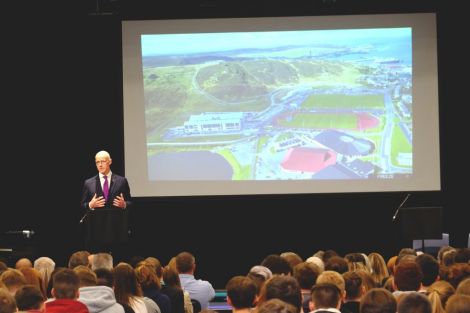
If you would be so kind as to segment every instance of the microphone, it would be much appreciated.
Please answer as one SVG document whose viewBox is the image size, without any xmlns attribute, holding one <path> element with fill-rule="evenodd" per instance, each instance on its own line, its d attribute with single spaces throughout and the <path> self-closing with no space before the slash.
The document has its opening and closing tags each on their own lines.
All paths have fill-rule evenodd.
<svg viewBox="0 0 470 313">
<path fill-rule="evenodd" d="M 394 216 L 393 214 L 392 223 L 395 220 L 399 212 L 399 211 L 401 208 L 411 195 L 411 194 L 408 193 L 405 198 L 401 203 L 396 210 Z"/>
<path fill-rule="evenodd" d="M 88 216 L 88 213 L 89 212 L 85 213 L 81 219 L 80 218 L 79 224 L 82 224 L 86 217 Z"/>
<path fill-rule="evenodd" d="M 32 230 L 23 230 L 22 233 L 25 237 L 25 238 L 29 238 L 27 239 L 31 238 L 32 235 L 34 235 L 34 231 Z"/>
<path fill-rule="evenodd" d="M 26 238 L 28 239 L 32 237 L 31 236 L 35 234 L 36 233 L 32 230 L 24 230 L 20 231 L 7 231 L 7 234 L 15 234 L 22 235 Z"/>
</svg>

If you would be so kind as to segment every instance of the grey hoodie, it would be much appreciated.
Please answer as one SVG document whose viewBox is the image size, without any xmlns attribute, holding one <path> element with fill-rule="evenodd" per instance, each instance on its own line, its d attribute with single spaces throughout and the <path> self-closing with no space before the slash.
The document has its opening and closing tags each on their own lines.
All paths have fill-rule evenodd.
<svg viewBox="0 0 470 313">
<path fill-rule="evenodd" d="M 78 300 L 85 304 L 87 306 L 90 313 L 124 313 L 124 310 L 122 306 L 116 302 L 114 291 L 110 287 L 104 286 L 92 286 L 90 287 L 85 287 L 79 288 L 79 296 Z"/>
</svg>

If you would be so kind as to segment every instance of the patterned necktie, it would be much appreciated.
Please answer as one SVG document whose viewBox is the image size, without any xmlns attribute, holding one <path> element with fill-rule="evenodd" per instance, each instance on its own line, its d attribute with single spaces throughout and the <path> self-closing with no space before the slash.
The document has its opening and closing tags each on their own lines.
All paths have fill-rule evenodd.
<svg viewBox="0 0 470 313">
<path fill-rule="evenodd" d="M 104 180 L 103 187 L 103 192 L 105 200 L 107 200 L 108 199 L 109 187 L 108 183 L 108 179 L 106 175 L 103 176 Z"/>
</svg>

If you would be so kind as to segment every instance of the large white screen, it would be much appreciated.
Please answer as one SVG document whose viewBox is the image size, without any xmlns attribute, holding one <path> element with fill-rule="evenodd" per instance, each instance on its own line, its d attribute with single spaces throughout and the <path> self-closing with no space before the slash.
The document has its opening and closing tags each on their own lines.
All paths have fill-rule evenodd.
<svg viewBox="0 0 470 313">
<path fill-rule="evenodd" d="M 421 191 L 440 190 L 437 54 L 435 14 L 429 13 L 399 14 L 258 18 L 123 21 L 123 82 L 125 149 L 125 172 L 133 187 L 133 196 L 168 196 L 395 191 Z"/>
</svg>

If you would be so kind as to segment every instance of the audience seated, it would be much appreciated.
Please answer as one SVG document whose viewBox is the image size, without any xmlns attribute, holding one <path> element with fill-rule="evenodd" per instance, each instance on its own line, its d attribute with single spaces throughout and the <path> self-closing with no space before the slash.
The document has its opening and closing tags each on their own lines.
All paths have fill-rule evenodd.
<svg viewBox="0 0 470 313">
<path fill-rule="evenodd" d="M 467 279 L 462 280 L 458 285 L 456 292 L 457 294 L 461 294 L 468 295 L 470 296 L 470 278 L 465 278 Z"/>
<path fill-rule="evenodd" d="M 336 285 L 329 283 L 319 283 L 312 288 L 312 292 L 310 304 L 310 311 L 315 311 L 316 313 L 320 313 L 335 312 L 339 313 L 339 309 L 341 305 L 341 297 L 342 297 L 340 289 Z"/>
<path fill-rule="evenodd" d="M 143 293 L 134 270 L 128 263 L 120 263 L 113 269 L 114 279 L 114 290 L 117 303 L 129 305 L 136 313 L 151 313 L 156 312 L 160 313 L 157 304 L 152 300 L 143 297 Z"/>
<path fill-rule="evenodd" d="M 21 258 L 16 262 L 15 267 L 15 269 L 28 268 L 32 268 L 33 266 L 32 262 L 27 258 Z"/>
<path fill-rule="evenodd" d="M 226 286 L 227 296 L 227 303 L 233 307 L 232 312 L 241 312 L 245 311 L 249 312 L 250 309 L 255 306 L 255 302 L 257 294 L 257 287 L 255 283 L 249 278 L 245 276 L 235 276 L 229 280 Z"/>
<path fill-rule="evenodd" d="M 176 257 L 176 268 L 178 272 L 181 283 L 183 290 L 187 291 L 192 299 L 198 300 L 201 305 L 201 309 L 205 309 L 208 307 L 209 301 L 213 299 L 215 295 L 215 291 L 210 282 L 201 279 L 197 280 L 195 279 L 194 274 L 196 267 L 195 257 L 191 253 L 187 252 L 180 252 Z"/>
<path fill-rule="evenodd" d="M 61 269 L 56 272 L 53 277 L 53 282 L 52 295 L 55 299 L 46 303 L 46 313 L 88 313 L 89 311 L 86 305 L 79 301 L 77 301 L 79 293 L 79 276 L 71 269 L 67 268 L 65 269 Z"/>
<path fill-rule="evenodd" d="M 193 307 L 189 293 L 187 291 L 183 291 L 181 285 L 179 277 L 176 271 L 169 267 L 165 267 L 163 271 L 163 280 L 164 284 L 162 288 L 162 293 L 166 294 L 170 298 L 172 313 L 193 313 Z"/>
<path fill-rule="evenodd" d="M 26 280 L 23 274 L 18 270 L 9 268 L 0 275 L 0 280 L 5 286 L 10 293 L 10 294 L 14 296 L 14 295 L 19 288 L 25 285 L 26 285 Z"/>
<path fill-rule="evenodd" d="M 393 294 L 397 297 L 403 293 L 417 292 L 421 289 L 422 285 L 422 279 L 423 275 L 421 270 L 419 266 L 416 262 L 412 261 L 407 261 L 399 263 L 395 270 L 393 285 L 395 290 Z"/>
<path fill-rule="evenodd" d="M 34 261 L 34 269 L 36 269 L 40 273 L 43 285 L 43 289 L 44 291 L 45 289 L 46 293 L 45 295 L 47 296 L 47 289 L 49 282 L 51 278 L 51 275 L 55 268 L 55 263 L 51 258 L 43 256 L 38 258 Z"/>
<path fill-rule="evenodd" d="M 430 254 L 425 253 L 416 257 L 415 261 L 421 269 L 423 275 L 422 282 L 422 290 L 426 290 L 430 285 L 439 279 L 439 264 L 437 260 Z"/>
<path fill-rule="evenodd" d="M 376 252 L 375 252 L 368 254 L 369 263 L 370 261 L 371 271 L 371 275 L 377 287 L 382 287 L 386 280 L 389 276 L 390 274 L 388 270 L 387 265 L 382 255 Z"/>
<path fill-rule="evenodd" d="M 430 301 L 428 299 L 423 293 L 410 293 L 403 296 L 398 302 L 397 309 L 397 313 L 432 313 L 432 309 Z"/>
<path fill-rule="evenodd" d="M 259 304 L 271 299 L 276 298 L 291 304 L 295 306 L 298 312 L 301 312 L 302 306 L 302 297 L 301 290 L 299 284 L 295 278 L 291 276 L 287 275 L 275 275 L 267 281 L 263 287 L 259 300 Z"/>
<path fill-rule="evenodd" d="M 458 294 L 454 294 L 456 295 L 451 296 L 448 301 L 445 308 L 446 312 L 447 313 L 466 313 L 470 312 L 470 296 L 466 295 Z"/>
<path fill-rule="evenodd" d="M 386 289 L 382 288 L 373 288 L 364 294 L 360 302 L 360 313 L 397 313 L 397 303 L 396 299 L 391 292 Z"/>
<path fill-rule="evenodd" d="M 98 253 L 91 255 L 91 258 L 89 259 L 91 268 L 94 271 L 98 269 L 104 268 L 110 270 L 114 269 L 113 268 L 113 258 L 111 254 L 107 253 Z"/>
<path fill-rule="evenodd" d="M 79 294 L 78 300 L 86 305 L 91 313 L 124 313 L 124 308 L 119 304 L 117 302 L 115 298 L 114 292 L 109 286 L 97 285 L 97 275 L 88 267 L 82 265 L 74 268 L 74 272 L 78 275 L 80 283 Z"/>
<path fill-rule="evenodd" d="M 71 269 L 75 268 L 75 267 L 80 265 L 89 266 L 89 258 L 91 254 L 87 251 L 81 250 L 83 251 L 78 251 L 73 253 L 70 257 L 68 263 L 68 268 Z"/>
<path fill-rule="evenodd" d="M 299 313 L 299 312 L 295 306 L 279 299 L 274 298 L 262 303 L 258 308 L 257 313 Z"/>
<path fill-rule="evenodd" d="M 261 261 L 261 265 L 266 267 L 269 268 L 273 275 L 280 274 L 288 275 L 292 274 L 292 269 L 290 265 L 287 261 L 287 260 L 283 258 L 280 255 L 272 254 L 264 258 L 262 262 Z"/>
<path fill-rule="evenodd" d="M 142 288 L 144 296 L 150 298 L 157 304 L 160 309 L 161 313 L 171 313 L 171 305 L 170 298 L 165 294 L 161 292 L 161 284 L 158 278 L 154 268 L 148 263 L 144 261 L 140 263 L 135 270 L 136 275 L 139 282 Z"/>
<path fill-rule="evenodd" d="M 431 302 L 432 308 L 433 313 L 438 313 L 443 312 L 447 301 L 449 297 L 455 293 L 455 290 L 452 285 L 448 282 L 443 280 L 435 281 L 431 286 L 428 287 L 427 292 L 428 298 Z"/>
<path fill-rule="evenodd" d="M 279 255 L 283 258 L 288 262 L 291 268 L 291 270 L 298 264 L 303 262 L 303 259 L 297 253 L 293 252 L 284 252 Z"/>
<path fill-rule="evenodd" d="M 46 299 L 42 292 L 36 287 L 31 285 L 25 285 L 16 291 L 15 298 L 17 307 L 20 312 L 27 312 L 31 313 L 36 312 L 43 312 L 45 304 Z"/>
<path fill-rule="evenodd" d="M 350 311 L 352 313 L 359 313 L 359 309 L 360 301 L 362 297 L 365 293 L 367 289 L 363 286 L 363 282 L 361 276 L 355 271 L 349 271 L 345 273 L 344 272 L 343 277 L 345 282 L 345 286 L 346 296 L 344 302 L 343 307 Z"/>
<path fill-rule="evenodd" d="M 427 313 L 429 309 L 433 313 L 460 313 L 465 307 L 467 299 L 453 295 L 470 295 L 470 269 L 468 248 L 458 249 L 443 246 L 438 254 L 438 260 L 428 253 L 417 253 L 412 249 L 401 249 L 398 256 L 390 258 L 387 264 L 379 253 L 372 253 L 367 256 L 361 253 L 349 253 L 342 259 L 332 249 L 308 258 L 306 262 L 297 262 L 303 258 L 292 252 L 286 252 L 281 255 L 268 255 L 260 265 L 253 266 L 246 276 L 235 276 L 226 283 L 227 301 L 234 312 L 248 311 L 256 304 L 258 310 L 268 310 L 267 301 L 273 310 L 292 310 L 305 313 L 309 312 L 312 292 L 318 285 L 333 284 L 339 291 L 340 311 L 355 313 L 387 313 L 396 306 L 396 313 Z M 0 290 L 9 290 L 20 312 L 41 312 L 46 296 L 44 279 L 50 282 L 50 292 L 45 305 L 47 312 L 138 313 L 190 313 L 209 312 L 208 303 L 216 294 L 210 282 L 194 279 L 195 259 L 191 253 L 183 252 L 173 258 L 164 269 L 158 259 L 140 257 L 135 270 L 129 264 L 121 263 L 113 269 L 113 257 L 106 253 L 90 254 L 86 251 L 78 251 L 69 257 L 67 266 L 73 267 L 78 279 L 78 290 L 74 292 L 74 278 L 61 267 L 55 267 L 55 262 L 46 256 L 34 260 L 34 269 L 27 258 L 22 258 L 14 265 L 21 270 L 4 267 L 0 276 Z M 0 313 L 9 310 L 8 299 L 0 298 Z M 394 291 L 395 298 L 389 299 L 390 292 L 378 287 L 384 285 Z M 155 292 L 167 300 L 166 305 L 153 296 Z M 319 308 L 335 313 L 336 307 L 328 306 Z M 345 270 L 345 264 L 357 270 L 340 273 Z M 198 293 L 205 296 L 201 303 L 197 297 Z M 186 291 L 182 288 L 180 279 L 184 280 Z M 289 259 L 296 264 L 292 269 L 289 263 Z M 327 267 L 324 272 L 317 264 Z M 320 257 L 327 259 L 325 266 Z M 388 276 L 391 268 L 394 276 Z M 192 299 L 189 291 L 195 292 Z M 425 294 L 426 301 L 421 297 Z"/>
<path fill-rule="evenodd" d="M 309 304 L 311 297 L 311 289 L 315 284 L 319 275 L 320 275 L 320 270 L 318 266 L 312 263 L 304 262 L 299 264 L 294 267 L 294 277 L 298 282 L 300 286 L 302 295 L 302 304 L 303 312 L 309 312 Z"/>
</svg>

